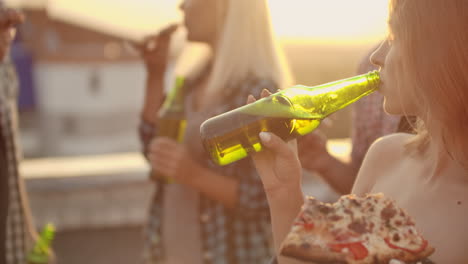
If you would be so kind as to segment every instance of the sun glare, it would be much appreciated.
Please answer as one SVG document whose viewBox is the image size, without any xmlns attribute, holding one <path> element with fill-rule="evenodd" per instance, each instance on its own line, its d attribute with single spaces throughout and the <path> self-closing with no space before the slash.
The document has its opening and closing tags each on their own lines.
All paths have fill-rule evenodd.
<svg viewBox="0 0 468 264">
<path fill-rule="evenodd" d="M 278 35 L 282 37 L 300 39 L 305 38 L 326 41 L 361 41 L 380 39 L 386 33 L 387 4 L 387 0 L 292 0 L 288 1 L 282 0 L 269 0 L 274 27 Z"/>
<path fill-rule="evenodd" d="M 304 39 L 318 41 L 355 41 L 372 41 L 384 37 L 386 29 L 387 0 L 268 0 L 270 6 L 274 27 L 277 34 L 284 39 Z M 127 34 L 131 38 L 137 38 L 156 31 L 171 21 L 181 20 L 178 6 L 182 0 L 49 0 L 4 0 L 8 3 L 22 3 L 26 5 L 32 3 L 46 5 L 50 15 L 59 19 L 70 20 L 75 23 L 84 24 L 103 30 L 123 35 Z"/>
</svg>

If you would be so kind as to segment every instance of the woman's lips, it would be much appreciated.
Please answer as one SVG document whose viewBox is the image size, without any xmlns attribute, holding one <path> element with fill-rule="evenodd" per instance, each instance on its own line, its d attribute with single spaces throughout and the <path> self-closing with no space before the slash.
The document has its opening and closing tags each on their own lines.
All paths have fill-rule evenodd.
<svg viewBox="0 0 468 264">
<path fill-rule="evenodd" d="M 383 77 L 384 76 L 380 75 L 379 88 L 380 91 L 384 85 L 385 82 Z"/>
<path fill-rule="evenodd" d="M 379 87 L 378 86 L 378 90 L 381 94 L 384 90 L 384 82 L 381 78 L 380 80 Z"/>
</svg>

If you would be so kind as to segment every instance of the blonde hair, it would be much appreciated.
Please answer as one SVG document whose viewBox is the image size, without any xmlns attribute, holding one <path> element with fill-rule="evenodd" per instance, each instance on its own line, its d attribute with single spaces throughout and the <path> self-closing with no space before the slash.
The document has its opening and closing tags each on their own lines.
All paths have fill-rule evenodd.
<svg viewBox="0 0 468 264">
<path fill-rule="evenodd" d="M 226 6 L 218 5 L 218 14 L 222 13 L 223 17 L 222 23 L 218 23 L 220 26 L 213 66 L 210 79 L 208 83 L 207 93 L 213 95 L 217 95 L 232 82 L 242 80 L 250 76 L 270 80 L 276 83 L 279 88 L 284 88 L 292 83 L 291 75 L 283 53 L 278 44 L 273 33 L 267 0 L 226 0 Z"/>
<path fill-rule="evenodd" d="M 468 133 L 468 44 L 468 0 L 452 0 L 448 1 L 434 0 L 390 0 L 390 32 L 402 43 L 401 54 L 404 58 L 401 62 L 401 71 L 411 83 L 414 94 L 413 98 L 419 98 L 414 101 L 422 111 L 419 117 L 422 121 L 417 124 L 418 137 L 410 144 L 421 150 L 425 148 L 429 140 L 437 141 L 451 157 L 464 165 L 468 165 L 468 148 L 465 137 Z"/>
</svg>

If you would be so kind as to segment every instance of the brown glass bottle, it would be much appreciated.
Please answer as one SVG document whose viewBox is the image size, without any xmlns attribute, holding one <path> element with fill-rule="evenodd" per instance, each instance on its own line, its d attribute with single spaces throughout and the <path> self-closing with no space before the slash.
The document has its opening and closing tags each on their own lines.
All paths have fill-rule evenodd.
<svg viewBox="0 0 468 264">
<path fill-rule="evenodd" d="M 184 78 L 180 77 L 177 77 L 173 89 L 171 89 L 158 113 L 158 127 L 156 132 L 156 136 L 161 137 L 167 137 L 176 140 L 178 143 L 183 141 L 186 125 L 186 120 L 184 98 L 185 100 L 184 82 Z M 165 183 L 171 183 L 172 181 L 163 175 L 159 175 L 158 173 L 153 171 L 151 176 L 155 179 L 163 178 Z"/>
</svg>

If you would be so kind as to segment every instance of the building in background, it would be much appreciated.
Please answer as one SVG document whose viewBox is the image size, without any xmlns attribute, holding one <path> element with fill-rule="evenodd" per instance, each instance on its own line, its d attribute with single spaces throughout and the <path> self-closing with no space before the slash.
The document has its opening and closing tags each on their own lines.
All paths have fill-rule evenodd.
<svg viewBox="0 0 468 264">
<path fill-rule="evenodd" d="M 67 0 L 7 0 L 8 5 L 24 9 L 27 19 L 21 30 L 21 42 L 17 46 L 15 60 L 21 80 L 20 107 L 28 112 L 23 119 L 23 148 L 26 157 L 99 154 L 117 152 L 138 151 L 140 147 L 136 132 L 139 111 L 143 99 L 145 72 L 141 60 L 129 43 L 141 41 L 146 35 L 155 33 L 162 27 L 180 18 L 174 0 L 151 1 L 143 0 L 138 1 L 88 0 L 73 1 Z M 173 53 L 181 54 L 183 45 L 173 45 Z M 172 72 L 166 77 L 166 86 L 170 88 L 172 81 Z"/>
<path fill-rule="evenodd" d="M 20 98 L 23 108 L 34 109 L 33 120 L 29 120 L 35 131 L 27 134 L 30 138 L 25 140 L 24 149 L 25 155 L 44 156 L 80 155 L 127 151 L 137 151 L 139 147 L 135 130 L 144 87 L 144 70 L 137 54 L 125 46 L 121 38 L 87 27 L 62 20 L 55 19 L 48 15 L 46 5 L 23 9 L 28 19 L 20 30 L 22 43 L 28 55 L 32 55 L 33 61 L 21 51 L 15 59 L 20 76 L 22 92 Z"/>
</svg>

